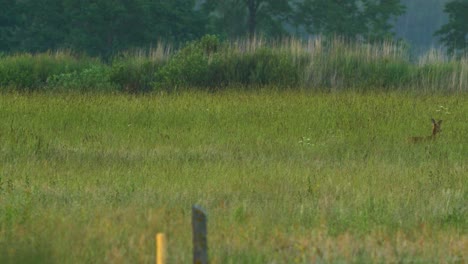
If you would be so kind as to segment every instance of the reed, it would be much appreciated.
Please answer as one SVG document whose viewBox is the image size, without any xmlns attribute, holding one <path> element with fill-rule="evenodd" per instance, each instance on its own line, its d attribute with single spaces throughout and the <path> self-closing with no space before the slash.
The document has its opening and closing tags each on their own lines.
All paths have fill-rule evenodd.
<svg viewBox="0 0 468 264">
<path fill-rule="evenodd" d="M 98 60 L 63 52 L 36 54 L 22 54 L 8 55 L 0 57 L 0 87 L 16 90 L 56 89 L 60 85 L 78 90 L 81 83 L 88 88 L 83 90 L 105 90 L 131 92 L 144 92 L 164 90 L 173 91 L 179 89 L 223 90 L 227 87 L 241 87 L 251 89 L 268 86 L 274 86 L 280 89 L 304 89 L 326 91 L 350 90 L 355 91 L 388 90 L 409 90 L 417 92 L 435 92 L 462 93 L 468 91 L 468 58 L 447 57 L 440 51 L 432 50 L 416 60 L 412 59 L 405 46 L 391 41 L 372 43 L 349 41 L 339 37 L 330 38 L 318 37 L 306 40 L 287 38 L 276 40 L 268 40 L 260 38 L 221 41 L 215 36 L 208 35 L 197 41 L 191 42 L 176 50 L 171 45 L 158 43 L 155 48 L 130 50 L 122 53 L 105 63 Z M 99 82 L 96 78 L 100 78 L 104 81 Z M 93 82 L 99 83 L 93 86 Z"/>
</svg>

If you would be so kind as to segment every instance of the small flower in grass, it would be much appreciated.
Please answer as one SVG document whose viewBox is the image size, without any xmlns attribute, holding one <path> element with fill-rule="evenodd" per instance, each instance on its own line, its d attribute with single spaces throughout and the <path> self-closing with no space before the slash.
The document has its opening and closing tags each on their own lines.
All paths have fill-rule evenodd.
<svg viewBox="0 0 468 264">
<path fill-rule="evenodd" d="M 311 140 L 310 138 L 306 137 L 301 137 L 301 141 L 300 139 L 299 144 L 303 145 L 304 146 L 314 146 L 314 145 Z"/>
<path fill-rule="evenodd" d="M 443 107 L 445 106 L 440 105 L 436 111 L 436 112 L 440 112 L 445 114 L 448 115 L 450 114 L 448 107 Z"/>
</svg>

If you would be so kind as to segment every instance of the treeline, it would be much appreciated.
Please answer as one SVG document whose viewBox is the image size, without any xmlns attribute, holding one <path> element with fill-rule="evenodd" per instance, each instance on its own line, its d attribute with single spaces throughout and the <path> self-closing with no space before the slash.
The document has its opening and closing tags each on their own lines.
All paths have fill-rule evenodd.
<svg viewBox="0 0 468 264">
<path fill-rule="evenodd" d="M 337 35 L 374 41 L 393 37 L 392 23 L 398 16 L 404 13 L 404 6 L 400 4 L 400 0 L 358 0 L 352 1 L 330 0 L 210 0 L 162 0 L 158 1 L 146 0 L 82 0 L 78 1 L 68 0 L 0 0 L 0 52 L 41 52 L 64 49 L 87 54 L 93 56 L 110 57 L 123 50 L 138 47 L 148 47 L 160 41 L 170 42 L 175 46 L 197 39 L 206 34 L 213 34 L 225 39 L 234 39 L 254 35 L 266 38 L 276 38 L 293 35 L 308 34 Z"/>
<path fill-rule="evenodd" d="M 160 41 L 171 42 L 173 46 L 178 46 L 207 34 L 214 34 L 223 39 L 232 39 L 255 36 L 270 39 L 291 36 L 301 37 L 310 35 L 339 36 L 352 40 L 371 42 L 393 39 L 396 24 L 400 29 L 399 36 L 417 36 L 420 31 L 429 38 L 438 30 L 438 35 L 451 53 L 466 50 L 468 29 L 468 0 L 441 0 L 419 1 L 415 7 L 415 1 L 401 0 L 225 0 L 95 0 L 0 0 L 0 52 L 6 53 L 17 52 L 29 52 L 33 53 L 64 49 L 104 58 L 109 58 L 120 52 L 131 48 L 152 46 Z M 448 21 L 436 21 L 443 9 L 448 15 Z M 421 11 L 431 16 L 421 15 Z M 405 15 L 406 10 L 413 12 Z M 406 26 L 406 32 L 401 31 Z"/>
<path fill-rule="evenodd" d="M 448 14 L 444 12 L 444 5 L 451 0 L 401 0 L 401 2 L 406 8 L 406 12 L 400 16 L 395 24 L 396 37 L 401 38 L 408 42 L 414 52 L 420 54 L 427 51 L 428 49 L 441 46 L 439 38 L 433 34 L 444 25 L 448 20 Z"/>
<path fill-rule="evenodd" d="M 290 38 L 275 42 L 255 38 L 236 41 L 222 41 L 214 35 L 208 35 L 197 41 L 192 41 L 180 49 L 175 50 L 169 46 L 161 44 L 150 49 L 141 49 L 119 54 L 106 61 L 81 55 L 77 56 L 69 52 L 49 52 L 32 55 L 25 53 L 0 57 L 0 89 L 4 91 L 101 91 L 137 93 L 155 91 L 173 91 L 181 89 L 200 89 L 216 91 L 229 87 L 256 88 L 266 86 L 278 89 L 312 89 L 326 91 L 347 90 L 406 90 L 429 91 L 464 92 L 468 91 L 468 57 L 448 61 L 444 55 L 433 51 L 422 57 L 416 63 L 411 62 L 405 48 L 397 43 L 385 42 L 370 44 L 359 42 L 350 42 L 342 38 L 317 38 L 306 41 Z"/>
<path fill-rule="evenodd" d="M 194 0 L 166 0 L 162 1 L 142 0 L 82 0 L 78 1 L 70 0 L 0 0 L 0 50 L 4 52 L 44 52 L 50 50 L 66 49 L 94 56 L 108 57 L 119 51 L 131 48 L 148 46 L 160 40 L 170 41 L 174 43 L 181 43 L 201 37 L 204 33 L 206 18 L 196 9 Z"/>
</svg>

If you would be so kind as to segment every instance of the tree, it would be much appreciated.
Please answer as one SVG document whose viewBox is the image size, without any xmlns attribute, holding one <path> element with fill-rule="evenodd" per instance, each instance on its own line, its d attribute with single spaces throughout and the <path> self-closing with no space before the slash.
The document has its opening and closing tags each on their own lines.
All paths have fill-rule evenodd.
<svg viewBox="0 0 468 264">
<path fill-rule="evenodd" d="M 220 35 L 224 37 L 228 37 L 232 38 L 244 35 L 246 31 L 245 14 L 245 7 L 236 3 L 239 1 L 225 0 L 208 0 L 202 5 L 202 9 L 208 19 L 208 23 L 206 25 L 206 32 L 210 34 L 215 34 Z"/>
<path fill-rule="evenodd" d="M 14 50 L 40 52 L 62 48 L 62 44 L 66 36 L 68 28 L 63 6 L 62 0 L 25 0 L 23 1 L 16 1 L 17 3 L 16 9 L 17 9 L 18 22 L 13 37 L 17 45 Z"/>
<path fill-rule="evenodd" d="M 458 52 L 468 52 L 468 0 L 457 0 L 449 2 L 445 6 L 444 11 L 449 14 L 449 19 L 448 23 L 442 26 L 439 30 L 435 32 L 435 35 L 441 37 L 441 42 L 446 46 L 449 53 L 454 54 Z"/>
<path fill-rule="evenodd" d="M 400 0 L 305 0 L 297 4 L 297 10 L 299 10 L 299 17 L 306 30 L 310 33 L 316 34 L 333 35 L 338 35 L 350 38 L 362 37 L 368 40 L 381 40 L 393 36 L 391 20 L 404 13 L 404 6 L 400 4 Z"/>
<path fill-rule="evenodd" d="M 14 33 L 18 25 L 17 5 L 15 0 L 0 0 L 0 5 L 2 8 L 0 11 L 0 51 L 8 51 L 13 48 L 16 44 L 14 37 Z"/>
<path fill-rule="evenodd" d="M 394 28 L 397 38 L 402 38 L 410 44 L 412 52 L 419 54 L 424 53 L 432 47 L 435 47 L 439 45 L 437 38 L 433 35 L 435 31 L 448 21 L 448 15 L 443 10 L 447 0 L 401 0 L 402 4 L 406 6 L 406 12 L 398 18 Z"/>
<path fill-rule="evenodd" d="M 237 37 L 245 35 L 252 37 L 258 34 L 270 36 L 276 36 L 285 34 L 284 23 L 288 21 L 292 15 L 292 10 L 291 1 L 283 0 L 207 0 L 203 5 L 203 10 L 207 13 L 210 18 L 210 22 L 209 26 L 211 33 L 215 33 L 225 35 L 229 37 Z"/>
<path fill-rule="evenodd" d="M 92 55 L 101 55 L 108 56 L 119 50 L 127 48 L 137 40 L 142 40 L 142 35 L 145 29 L 141 26 L 145 18 L 138 3 L 120 0 L 116 1 L 100 0 L 82 0 L 78 1 L 70 0 L 66 1 L 66 12 L 69 18 L 69 34 L 67 35 L 65 44 L 75 50 L 85 51 Z"/>
<path fill-rule="evenodd" d="M 247 5 L 248 15 L 247 23 L 248 27 L 248 33 L 251 38 L 256 34 L 258 25 L 261 25 L 264 31 L 266 32 L 273 33 L 269 30 L 280 30 L 281 32 L 283 22 L 287 21 L 289 15 L 292 10 L 290 4 L 289 6 L 289 1 L 281 0 L 244 0 L 245 4 Z"/>
<path fill-rule="evenodd" d="M 198 38 L 204 34 L 205 19 L 200 10 L 195 9 L 195 0 L 42 0 L 0 0 L 0 51 L 17 51 L 38 52 L 65 48 L 87 53 L 91 55 L 108 57 L 119 51 L 135 47 L 144 47 L 161 40 L 168 41 L 175 45 L 179 43 Z"/>
<path fill-rule="evenodd" d="M 178 43 L 199 38 L 205 34 L 205 26 L 208 20 L 204 15 L 202 11 L 195 7 L 196 5 L 196 0 L 168 0 L 160 1 L 147 0 L 151 19 L 147 21 L 151 24 L 147 25 L 150 29 L 149 32 L 152 38 L 162 39 Z"/>
<path fill-rule="evenodd" d="M 67 39 L 68 45 L 77 50 L 84 50 L 93 55 L 101 55 L 108 56 L 120 50 L 148 45 L 160 40 L 178 42 L 182 42 L 196 38 L 203 34 L 202 16 L 194 10 L 195 0 L 167 0 L 163 1 L 141 0 L 68 0 L 67 11 L 70 16 L 70 34 Z"/>
</svg>

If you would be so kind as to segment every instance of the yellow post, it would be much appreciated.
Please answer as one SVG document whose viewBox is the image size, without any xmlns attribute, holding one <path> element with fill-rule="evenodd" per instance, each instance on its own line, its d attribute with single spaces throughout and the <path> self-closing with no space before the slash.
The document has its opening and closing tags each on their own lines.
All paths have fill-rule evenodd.
<svg viewBox="0 0 468 264">
<path fill-rule="evenodd" d="M 166 239 L 164 234 L 162 233 L 157 233 L 156 236 L 156 264 L 165 264 L 166 262 Z"/>
</svg>

